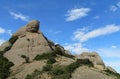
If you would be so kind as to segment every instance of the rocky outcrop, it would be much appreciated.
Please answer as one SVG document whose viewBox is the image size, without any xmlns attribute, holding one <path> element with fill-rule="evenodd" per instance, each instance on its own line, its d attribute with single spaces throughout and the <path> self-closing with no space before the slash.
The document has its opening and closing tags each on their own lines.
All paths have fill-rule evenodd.
<svg viewBox="0 0 120 79">
<path fill-rule="evenodd" d="M 30 62 L 34 60 L 32 59 L 34 59 L 36 55 L 46 53 L 53 50 L 55 47 L 53 43 L 52 45 L 43 34 L 39 32 L 39 22 L 36 20 L 34 20 L 30 22 L 25 26 L 23 27 L 15 33 L 13 34 L 14 38 L 15 36 L 18 37 L 18 38 L 12 46 L 10 50 L 5 53 L 4 56 L 9 59 L 9 60 L 15 64 L 15 66 L 18 66 L 25 62 L 26 62 L 24 58 L 20 57 L 23 55 L 27 57 L 28 57 Z M 5 44 L 4 46 L 8 44 L 10 43 Z"/>
<path fill-rule="evenodd" d="M 39 24 L 40 22 L 36 20 L 33 20 L 31 21 L 26 25 L 21 28 L 15 33 L 12 35 L 15 36 L 22 37 L 26 35 L 27 32 L 35 33 L 39 33 Z"/>
<path fill-rule="evenodd" d="M 70 52 L 64 49 L 65 48 L 58 44 L 55 45 L 52 41 L 51 41 L 47 39 L 41 31 L 39 31 L 40 27 L 39 26 L 40 22 L 36 20 L 34 20 L 30 22 L 15 33 L 13 34 L 9 41 L 6 42 L 0 46 L 0 52 L 3 54 L 0 54 L 2 56 L 4 55 L 5 59 L 6 58 L 14 64 L 15 65 L 11 68 L 10 75 L 6 76 L 9 77 L 6 79 L 119 79 L 120 77 L 120 76 L 115 70 L 110 67 L 105 67 L 104 63 L 100 56 L 95 52 L 83 52 L 82 54 L 78 55 L 75 56 L 70 54 Z M 34 57 L 35 58 L 37 59 L 35 61 Z M 38 58 L 36 58 L 37 55 Z M 1 72 L 0 74 L 1 76 Z"/>
<path fill-rule="evenodd" d="M 93 52 L 84 52 L 81 54 L 76 56 L 78 60 L 79 59 L 88 59 L 95 65 L 93 66 L 99 69 L 104 70 L 105 68 L 104 62 L 103 61 L 99 55 L 97 54 L 99 53 Z"/>
<path fill-rule="evenodd" d="M 87 67 L 88 66 L 83 66 L 81 67 L 80 67 L 74 71 L 73 75 L 72 73 L 72 78 L 70 79 L 118 79 L 116 77 L 104 74 L 105 73 L 101 73 L 99 72 L 103 72 L 96 69 Z"/>
</svg>

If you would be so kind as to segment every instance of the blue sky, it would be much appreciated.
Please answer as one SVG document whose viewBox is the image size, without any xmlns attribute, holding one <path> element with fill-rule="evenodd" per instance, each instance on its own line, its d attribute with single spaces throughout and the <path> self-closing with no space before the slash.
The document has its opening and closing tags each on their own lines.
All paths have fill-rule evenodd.
<svg viewBox="0 0 120 79">
<path fill-rule="evenodd" d="M 98 52 L 103 59 L 106 65 L 112 66 L 114 68 L 119 72 L 120 72 L 120 17 L 120 0 L 50 0 L 21 0 L 10 0 L 4 1 L 6 0 L 0 0 L 0 44 L 9 39 L 13 33 L 17 31 L 21 26 L 23 26 L 31 20 L 36 19 L 40 21 L 40 29 L 45 35 L 49 39 L 56 43 L 58 43 L 65 47 L 66 49 L 70 50 L 72 54 L 79 54 L 84 51 L 86 51 L 90 52 L 94 51 Z"/>
</svg>

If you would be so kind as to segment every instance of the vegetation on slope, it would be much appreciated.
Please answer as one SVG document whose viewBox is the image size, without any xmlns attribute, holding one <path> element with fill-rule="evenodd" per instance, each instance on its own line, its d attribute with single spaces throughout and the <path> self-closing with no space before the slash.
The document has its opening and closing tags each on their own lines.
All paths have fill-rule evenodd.
<svg viewBox="0 0 120 79">
<path fill-rule="evenodd" d="M 0 79 L 5 79 L 9 76 L 10 72 L 10 66 L 11 68 L 14 64 L 8 60 L 8 59 L 3 56 L 6 51 L 10 50 L 10 49 L 14 43 L 18 38 L 19 37 L 12 36 L 9 41 L 11 44 L 11 45 L 5 48 L 4 51 L 0 51 Z"/>
<path fill-rule="evenodd" d="M 56 47 L 55 50 L 54 50 L 50 52 L 44 53 L 42 55 L 38 55 L 33 59 L 36 60 L 40 60 L 47 59 L 54 58 L 58 55 L 64 56 L 70 58 L 74 58 L 74 56 L 72 55 L 67 54 L 64 52 L 62 52 L 60 48 Z"/>
<path fill-rule="evenodd" d="M 50 73 L 52 77 L 52 79 L 70 79 L 71 78 L 71 74 L 75 71 L 74 70 L 83 65 L 86 65 L 90 67 L 93 67 L 93 63 L 87 59 L 81 59 L 77 60 L 76 62 L 74 62 L 67 66 L 55 65 L 52 64 L 54 63 L 47 63 L 47 65 L 43 67 L 43 71 L 42 69 L 41 73 L 46 72 Z M 26 75 L 26 79 L 28 79 L 28 78 L 29 77 L 31 76 L 31 78 L 29 78 L 30 79 L 32 79 L 34 74 L 30 74 L 32 75 L 27 76 Z M 42 74 L 39 74 L 36 76 L 40 75 Z"/>
</svg>

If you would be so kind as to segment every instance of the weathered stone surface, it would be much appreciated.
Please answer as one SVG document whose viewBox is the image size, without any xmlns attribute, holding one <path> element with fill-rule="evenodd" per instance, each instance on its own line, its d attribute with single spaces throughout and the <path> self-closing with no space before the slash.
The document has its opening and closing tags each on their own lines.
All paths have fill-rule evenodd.
<svg viewBox="0 0 120 79">
<path fill-rule="evenodd" d="M 39 21 L 35 20 L 33 20 L 27 24 L 26 27 L 26 31 L 31 32 L 38 32 L 39 28 Z"/>
<path fill-rule="evenodd" d="M 11 74 L 7 79 L 15 79 L 13 78 L 18 79 L 25 79 L 25 78 L 28 74 L 32 74 L 37 68 L 40 72 L 43 68 L 44 65 L 45 67 L 46 63 L 43 62 L 45 61 L 35 61 L 32 63 L 28 63 L 21 65 L 14 69 L 12 73 Z"/>
<path fill-rule="evenodd" d="M 12 35 L 15 36 L 22 37 L 26 35 L 27 32 L 31 32 L 34 33 L 32 32 L 37 33 L 39 32 L 39 24 L 40 22 L 36 20 L 33 20 L 31 21 L 26 25 L 21 28 L 15 33 Z"/>
<path fill-rule="evenodd" d="M 14 44 L 12 45 L 11 50 L 8 51 L 3 55 L 15 64 L 14 66 L 16 67 L 20 65 L 25 62 L 25 59 L 20 56 L 24 55 L 29 58 L 29 61 L 33 61 L 33 59 L 34 59 L 36 55 L 46 53 L 53 50 L 55 48 L 54 44 L 51 43 L 43 34 L 39 32 L 39 21 L 35 20 L 34 20 L 30 22 L 25 26 L 23 27 L 18 31 L 14 34 L 12 35 L 14 36 L 18 36 L 18 38 Z M 6 47 L 5 45 L 4 47 Z"/>
<path fill-rule="evenodd" d="M 103 73 L 101 73 L 102 71 L 97 69 L 86 67 L 88 66 L 84 66 L 80 67 L 74 71 L 73 75 L 72 73 L 72 78 L 70 79 L 116 79 L 116 77 L 107 75 Z"/>
<path fill-rule="evenodd" d="M 36 33 L 27 33 L 25 37 L 19 38 L 13 45 L 11 49 L 12 50 L 10 50 L 3 55 L 15 64 L 15 66 L 18 66 L 24 62 L 25 62 L 25 59 L 24 59 L 20 56 L 24 55 L 28 57 L 29 57 L 30 61 L 32 61 L 35 57 L 36 55 L 40 54 L 47 53 L 47 52 L 52 50 L 50 46 L 49 45 L 48 41 L 45 39 L 41 33 L 40 34 Z"/>
<path fill-rule="evenodd" d="M 104 70 L 105 68 L 104 62 L 103 61 L 99 55 L 97 54 L 99 53 L 93 52 L 83 52 L 83 53 L 77 56 L 75 56 L 79 59 L 88 59 L 94 64 L 94 68 L 95 66 L 96 68 Z"/>
<path fill-rule="evenodd" d="M 0 46 L 0 51 L 4 51 L 6 47 L 11 47 L 11 43 L 8 41 L 4 43 Z"/>
</svg>

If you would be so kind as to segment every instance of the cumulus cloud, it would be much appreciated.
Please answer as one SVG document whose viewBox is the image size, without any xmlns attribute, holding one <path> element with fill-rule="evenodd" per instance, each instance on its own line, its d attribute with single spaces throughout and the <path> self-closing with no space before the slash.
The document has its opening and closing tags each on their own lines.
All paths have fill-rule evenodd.
<svg viewBox="0 0 120 79">
<path fill-rule="evenodd" d="M 75 8 L 77 9 L 72 9 L 67 12 L 66 17 L 67 15 L 66 21 L 73 21 L 84 17 L 88 15 L 88 13 L 92 10 L 89 8 Z"/>
<path fill-rule="evenodd" d="M 8 30 L 1 27 L 0 28 L 0 34 L 5 34 L 5 33 L 11 36 L 12 34 L 12 30 Z"/>
<path fill-rule="evenodd" d="M 110 11 L 115 12 L 119 9 L 120 9 L 120 2 L 119 2 L 115 4 L 110 6 Z"/>
<path fill-rule="evenodd" d="M 95 16 L 94 19 L 99 19 L 100 17 L 99 16 Z"/>
<path fill-rule="evenodd" d="M 110 5 L 110 11 L 114 12 L 117 11 L 118 7 L 117 9 L 117 6 L 112 5 L 111 7 Z"/>
<path fill-rule="evenodd" d="M 64 45 L 64 47 L 66 50 L 70 50 L 72 53 L 73 54 L 79 54 L 83 52 L 88 52 L 89 50 L 88 49 L 83 47 L 82 43 L 79 42 L 77 43 Z"/>
<path fill-rule="evenodd" d="M 0 34 L 3 33 L 5 33 L 5 28 L 4 30 L 1 26 L 0 29 Z"/>
<path fill-rule="evenodd" d="M 119 48 L 101 48 L 101 50 L 100 48 L 98 52 L 100 52 L 102 56 L 110 58 L 120 58 L 120 52 Z"/>
<path fill-rule="evenodd" d="M 29 21 L 29 16 L 23 15 L 22 13 L 10 11 L 11 12 L 9 12 L 11 16 L 13 16 L 14 19 L 19 19 L 23 21 Z"/>
<path fill-rule="evenodd" d="M 118 26 L 113 24 L 111 25 L 107 25 L 104 27 L 93 30 L 88 32 L 83 32 L 85 31 L 78 30 L 74 32 L 74 40 L 79 40 L 80 42 L 84 42 L 88 40 L 96 37 L 110 34 L 115 32 L 120 31 L 120 26 Z"/>
<path fill-rule="evenodd" d="M 111 48 L 117 48 L 117 46 L 113 45 L 112 44 Z"/>
</svg>

